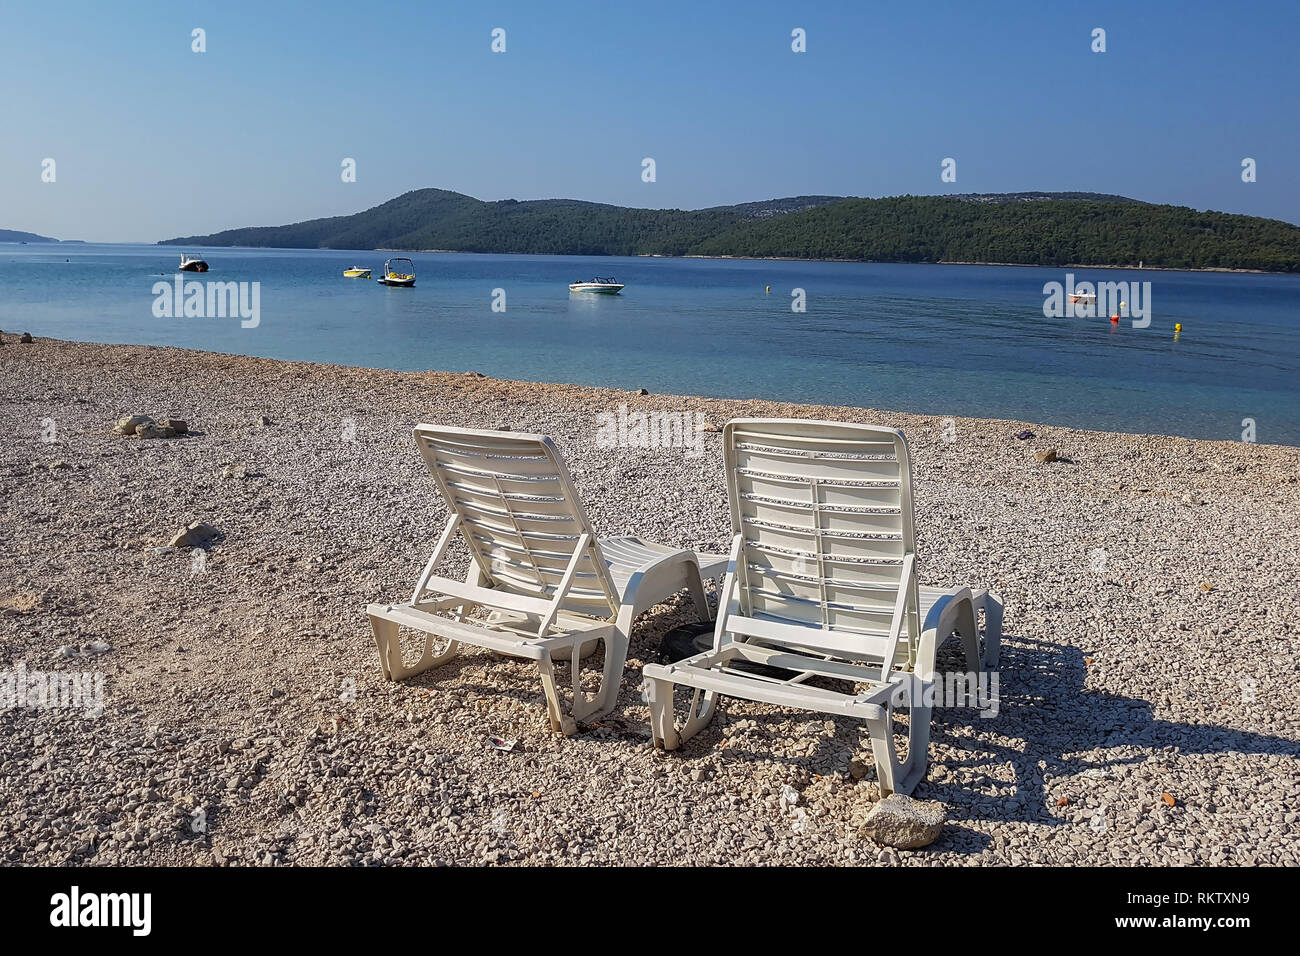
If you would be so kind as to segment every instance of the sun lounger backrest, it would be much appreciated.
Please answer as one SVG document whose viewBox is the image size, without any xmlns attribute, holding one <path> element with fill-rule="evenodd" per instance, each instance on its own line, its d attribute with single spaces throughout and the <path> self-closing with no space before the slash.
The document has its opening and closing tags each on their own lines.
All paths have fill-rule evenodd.
<svg viewBox="0 0 1300 956">
<path fill-rule="evenodd" d="M 903 576 L 904 559 L 914 553 L 910 460 L 903 433 L 888 428 L 848 423 L 770 419 L 737 419 L 724 428 L 724 446 L 733 533 L 743 536 L 736 568 L 740 615 L 797 626 L 805 646 L 849 659 L 882 660 Z M 905 626 L 894 652 L 895 663 L 906 664 L 915 653 L 919 629 L 914 576 L 907 586 Z M 796 629 L 776 628 L 779 638 L 762 637 L 765 642 L 796 643 L 784 638 Z"/>
<path fill-rule="evenodd" d="M 560 452 L 546 436 L 501 431 L 477 430 L 422 424 L 415 428 L 415 440 L 448 507 L 459 516 L 461 534 L 480 570 L 495 589 L 551 600 L 562 580 L 582 534 L 590 535 L 588 553 L 579 561 L 563 607 L 604 618 L 616 613 L 619 603 L 607 567 Z"/>
</svg>

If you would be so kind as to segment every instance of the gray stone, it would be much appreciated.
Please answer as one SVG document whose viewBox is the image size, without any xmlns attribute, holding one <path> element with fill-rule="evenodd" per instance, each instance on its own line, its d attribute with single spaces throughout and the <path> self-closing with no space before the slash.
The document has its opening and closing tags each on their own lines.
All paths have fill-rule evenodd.
<svg viewBox="0 0 1300 956">
<path fill-rule="evenodd" d="M 142 439 L 166 439 L 175 437 L 176 431 L 171 427 L 157 423 L 152 422 L 136 425 L 135 434 Z"/>
<path fill-rule="evenodd" d="M 191 548 L 201 546 L 209 541 L 218 534 L 217 530 L 208 524 L 196 520 L 175 534 L 168 543 L 167 547 L 178 548 Z"/>
<path fill-rule="evenodd" d="M 913 849 L 926 846 L 933 842 L 941 832 L 945 819 L 945 813 L 942 805 L 932 801 L 921 801 L 899 794 L 891 794 L 880 801 L 866 816 L 861 831 L 862 835 L 882 845 L 903 849 Z"/>
<path fill-rule="evenodd" d="M 154 424 L 154 420 L 146 415 L 140 414 L 136 414 L 119 419 L 116 424 L 113 430 L 116 434 L 127 436 L 136 434 L 138 426 L 149 424 Z"/>
</svg>

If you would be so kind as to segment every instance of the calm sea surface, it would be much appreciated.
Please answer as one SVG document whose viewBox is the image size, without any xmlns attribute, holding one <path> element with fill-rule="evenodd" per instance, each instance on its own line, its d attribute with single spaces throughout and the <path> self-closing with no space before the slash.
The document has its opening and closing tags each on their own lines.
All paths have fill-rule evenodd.
<svg viewBox="0 0 1300 956">
<path fill-rule="evenodd" d="M 1076 281 L 1151 281 L 1153 310 L 1150 328 L 1113 327 L 1106 318 L 1044 318 L 1044 282 L 1065 280 L 1065 269 L 634 258 L 414 254 L 419 284 L 409 291 L 341 277 L 353 263 L 380 271 L 386 254 L 371 252 L 193 248 L 211 263 L 211 272 L 187 279 L 260 283 L 260 325 L 243 329 L 238 318 L 155 318 L 153 283 L 173 278 L 179 248 L 136 245 L 0 245 L 0 329 L 67 339 L 186 347 L 267 357 L 408 370 L 475 370 L 493 377 L 638 388 L 653 392 L 817 402 L 947 415 L 1009 418 L 1098 429 L 1238 440 L 1249 417 L 1261 442 L 1300 445 L 1300 276 L 1074 270 Z M 570 295 L 566 283 L 595 274 L 616 276 L 628 288 L 618 297 Z M 806 312 L 792 312 L 791 293 L 805 289 Z M 506 312 L 491 311 L 495 289 L 505 290 Z"/>
</svg>

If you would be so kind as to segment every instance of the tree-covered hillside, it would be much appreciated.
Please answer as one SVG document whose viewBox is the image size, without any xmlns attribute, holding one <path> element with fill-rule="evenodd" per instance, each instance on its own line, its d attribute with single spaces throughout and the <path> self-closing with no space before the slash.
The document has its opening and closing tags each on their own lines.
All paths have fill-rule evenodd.
<svg viewBox="0 0 1300 956">
<path fill-rule="evenodd" d="M 233 245 L 302 248 L 448 250 L 471 252 L 606 255 L 692 255 L 925 262 L 994 262 L 1060 266 L 1074 264 L 1199 268 L 1237 268 L 1300 272 L 1300 227 L 1275 220 L 1143 203 L 1117 196 L 1036 193 L 855 199 L 809 196 L 690 211 L 629 208 L 571 200 L 483 201 L 441 189 L 416 190 L 361 213 L 282 226 L 243 229 L 166 241 L 191 246 Z"/>
</svg>

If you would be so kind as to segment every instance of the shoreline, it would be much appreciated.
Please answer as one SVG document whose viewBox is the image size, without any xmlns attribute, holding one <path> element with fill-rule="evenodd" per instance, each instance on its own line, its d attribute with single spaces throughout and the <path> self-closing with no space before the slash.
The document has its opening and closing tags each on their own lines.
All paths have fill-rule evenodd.
<svg viewBox="0 0 1300 956">
<path fill-rule="evenodd" d="M 195 248 L 223 248 L 319 252 L 324 251 L 342 251 L 387 253 L 398 252 L 438 255 L 459 255 L 555 257 L 601 259 L 620 258 L 689 259 L 727 261 L 779 262 L 824 262 L 854 264 L 990 266 L 1027 268 L 1116 270 L 1286 276 L 1300 274 L 1295 272 L 1223 267 L 1192 267 L 1082 264 L 1046 265 L 1031 263 L 969 261 L 906 261 L 867 259 L 810 258 L 796 257 L 685 254 L 680 256 L 652 253 L 644 253 L 625 256 L 574 253 L 483 252 L 448 249 L 407 249 L 377 248 L 370 250 L 316 249 L 300 249 L 296 247 L 262 246 L 210 246 L 196 245 Z M 153 245 L 177 245 L 173 243 L 157 242 Z"/>
<path fill-rule="evenodd" d="M 1281 812 L 1300 773 L 1300 724 L 1287 685 L 1300 630 L 1299 448 L 1033 426 L 1037 439 L 1016 441 L 1017 423 L 832 407 L 675 396 L 487 379 L 472 373 L 385 371 L 149 346 L 83 344 L 42 338 L 20 345 L 7 333 L 0 360 L 0 496 L 0 670 L 103 673 L 103 714 L 23 707 L 0 709 L 0 763 L 26 769 L 0 778 L 0 864 L 197 865 L 672 864 L 803 865 L 1300 864 L 1300 850 Z M 618 705 L 610 717 L 567 739 L 546 730 L 533 667 L 475 652 L 407 682 L 383 682 L 363 607 L 409 594 L 446 517 L 410 435 L 418 421 L 549 434 L 559 446 L 598 535 L 636 534 L 671 546 L 725 552 L 730 532 L 719 434 L 697 432 L 702 449 L 601 447 L 598 416 L 626 403 L 631 410 L 701 413 L 712 426 L 741 415 L 845 417 L 903 428 L 913 456 L 919 577 L 924 584 L 996 587 L 1007 603 L 997 716 L 964 709 L 935 711 L 926 776 L 913 796 L 945 805 L 949 823 L 928 849 L 885 853 L 860 835 L 862 816 L 880 796 L 872 773 L 854 776 L 872 752 L 864 727 L 851 720 L 735 701 L 678 753 L 651 747 L 639 677 L 666 631 L 691 619 L 684 594 L 637 619 Z M 188 435 L 150 441 L 113 435 L 113 422 L 134 412 L 186 420 Z M 190 521 L 208 522 L 218 536 L 196 555 L 160 548 Z M 486 747 L 485 734 L 519 741 L 511 754 Z M 781 796 L 789 786 L 800 794 L 799 826 Z M 940 667 L 960 671 L 962 654 L 948 645 Z M 1033 453 L 1051 446 L 1061 460 L 1040 464 Z"/>
<path fill-rule="evenodd" d="M 679 257 L 651 255 L 637 257 L 707 259 L 752 261 L 832 262 L 864 264 L 899 265 L 985 266 L 1050 269 L 1073 269 L 1159 271 L 1205 273 L 1279 275 L 1297 275 L 1292 272 L 1220 267 L 1190 267 L 1122 265 L 1103 265 L 1070 263 L 1062 265 L 1052 265 L 1006 262 L 960 261 L 940 261 L 934 262 L 861 259 L 812 259 L 792 257 L 764 257 L 687 255 Z"/>
<path fill-rule="evenodd" d="M 624 390 L 611 387 L 567 382 L 544 382 L 494 378 L 475 371 L 459 372 L 432 369 L 412 371 L 275 358 L 186 348 L 178 346 L 158 346 L 133 343 L 106 343 L 35 336 L 35 341 L 67 346 L 81 346 L 111 349 L 143 349 L 169 351 L 223 359 L 351 371 L 357 373 L 372 372 L 395 375 L 446 376 L 456 379 L 470 378 L 493 383 L 498 390 L 515 386 L 526 392 L 553 389 L 559 394 L 580 391 L 639 399 L 676 400 L 684 404 L 715 403 L 784 409 L 787 415 L 791 409 L 817 409 L 887 416 L 893 419 L 940 420 L 1002 426 L 1015 432 L 1037 429 L 1051 429 L 1103 436 L 1123 437 L 1154 441 L 1183 441 L 1230 446 L 1243 445 L 1300 451 L 1300 445 L 1204 438 L 1157 432 L 1131 432 L 1082 427 L 1048 422 L 980 416 L 956 416 L 935 412 L 909 412 L 900 410 L 767 398 L 740 398 L 669 393 L 653 393 L 640 397 L 638 390 Z M 10 329 L 0 329 L 0 340 L 6 336 L 14 338 L 24 333 Z"/>
</svg>

